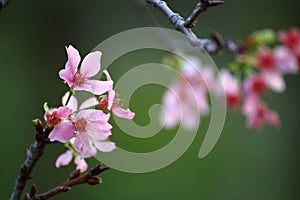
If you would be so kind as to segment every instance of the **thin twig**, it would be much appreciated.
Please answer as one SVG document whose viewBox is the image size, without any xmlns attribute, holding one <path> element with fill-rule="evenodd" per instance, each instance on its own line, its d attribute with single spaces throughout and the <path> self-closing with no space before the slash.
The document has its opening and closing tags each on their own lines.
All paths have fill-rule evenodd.
<svg viewBox="0 0 300 200">
<path fill-rule="evenodd" d="M 20 200 L 21 196 L 23 190 L 26 185 L 27 181 L 31 178 L 31 174 L 35 165 L 44 152 L 45 146 L 49 141 L 48 140 L 48 136 L 51 130 L 48 128 L 43 129 L 42 121 L 38 120 L 34 120 L 34 123 L 36 131 L 36 140 L 27 151 L 27 158 L 23 165 L 22 164 L 21 169 L 15 183 L 14 189 L 10 198 L 10 200 Z"/>
<path fill-rule="evenodd" d="M 36 188 L 33 184 L 33 186 L 29 194 L 26 195 L 25 199 L 28 200 L 45 200 L 56 195 L 57 195 L 62 192 L 66 192 L 70 190 L 73 186 L 80 184 L 83 184 L 96 185 L 102 182 L 101 178 L 96 177 L 96 176 L 105 171 L 109 169 L 109 168 L 105 166 L 97 165 L 98 166 L 94 167 L 87 172 L 81 175 L 79 170 L 75 170 L 70 176 L 69 179 L 60 185 L 46 192 L 41 194 L 36 195 L 35 196 Z"/>
<path fill-rule="evenodd" d="M 196 36 L 192 31 L 191 29 L 186 27 L 185 25 L 185 21 L 183 17 L 177 13 L 174 12 L 166 3 L 166 2 L 159 0 L 146 0 L 147 2 L 160 10 L 169 20 L 175 27 L 176 29 L 184 34 L 191 44 L 193 46 L 198 46 L 202 48 L 210 54 L 214 54 L 217 53 L 223 48 L 231 52 L 236 53 L 240 52 L 240 49 L 238 45 L 234 42 L 230 40 L 223 40 L 220 36 L 216 37 L 213 38 L 213 40 L 207 39 L 201 39 Z M 218 40 L 220 41 L 216 41 L 216 39 Z"/>
<path fill-rule="evenodd" d="M 6 6 L 7 4 L 8 6 L 8 3 L 12 0 L 0 0 L 0 10 Z"/>
<path fill-rule="evenodd" d="M 208 8 L 211 7 L 220 5 L 224 3 L 224 1 L 214 0 L 213 1 L 207 0 L 200 0 L 199 4 L 198 2 L 191 14 L 186 20 L 184 24 L 186 28 L 192 28 L 196 23 L 196 18 L 203 12 Z"/>
</svg>

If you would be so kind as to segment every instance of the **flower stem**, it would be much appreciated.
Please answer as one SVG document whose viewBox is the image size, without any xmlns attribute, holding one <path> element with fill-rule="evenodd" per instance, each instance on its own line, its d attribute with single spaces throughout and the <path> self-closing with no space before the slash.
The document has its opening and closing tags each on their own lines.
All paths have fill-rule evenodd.
<svg viewBox="0 0 300 200">
<path fill-rule="evenodd" d="M 68 98 L 64 106 L 68 105 L 68 104 L 70 100 L 72 95 L 73 95 L 73 91 L 70 91 L 69 94 Z"/>
</svg>

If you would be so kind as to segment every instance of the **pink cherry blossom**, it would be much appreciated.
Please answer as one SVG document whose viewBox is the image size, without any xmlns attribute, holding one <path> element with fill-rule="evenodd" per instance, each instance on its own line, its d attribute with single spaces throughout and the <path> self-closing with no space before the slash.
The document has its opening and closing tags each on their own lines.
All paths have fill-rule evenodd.
<svg viewBox="0 0 300 200">
<path fill-rule="evenodd" d="M 179 123 L 181 123 L 183 127 L 189 130 L 195 129 L 198 125 L 200 121 L 200 116 L 208 114 L 210 109 L 207 102 L 207 97 L 208 87 L 213 86 L 210 83 L 213 78 L 213 73 L 208 67 L 204 67 L 201 63 L 198 58 L 192 57 L 188 57 L 186 62 L 184 62 L 181 69 L 182 77 L 177 79 L 170 85 L 168 89 L 163 96 L 163 100 L 164 112 L 162 112 L 160 117 L 162 122 L 166 128 L 171 128 L 175 127 Z M 196 71 L 195 67 L 199 67 Z"/>
<path fill-rule="evenodd" d="M 255 56 L 256 56 L 256 59 L 257 65 L 260 69 L 268 71 L 271 71 L 275 68 L 276 64 L 275 59 L 273 53 L 270 48 L 264 47 L 260 47 L 257 52 Z"/>
<path fill-rule="evenodd" d="M 61 121 L 66 119 L 74 112 L 69 107 L 65 106 L 62 106 L 58 108 L 52 108 L 47 111 L 44 115 L 44 117 L 45 121 L 48 126 L 52 126 L 53 127 L 60 123 Z"/>
<path fill-rule="evenodd" d="M 108 89 L 113 83 L 111 80 L 109 81 L 90 80 L 90 78 L 96 75 L 100 70 L 100 66 L 101 52 L 97 51 L 90 53 L 84 58 L 81 64 L 80 70 L 78 69 L 81 59 L 78 51 L 74 47 L 70 45 L 66 49 L 68 56 L 68 60 L 65 66 L 65 69 L 61 70 L 59 73 L 60 78 L 64 80 L 72 90 L 81 90 L 88 91 L 94 94 L 99 95 L 107 91 Z"/>
<path fill-rule="evenodd" d="M 247 120 L 247 124 L 249 128 L 261 129 L 263 125 L 267 124 L 275 127 L 279 127 L 280 124 L 278 114 L 268 109 L 265 105 L 260 102 L 258 95 L 253 93 L 245 97 L 245 100 L 243 106 L 243 112 L 246 117 Z"/>
<path fill-rule="evenodd" d="M 74 137 L 75 137 L 75 128 L 74 124 L 70 121 L 67 121 L 60 123 L 56 125 L 49 135 L 48 138 L 49 136 L 50 141 L 58 141 L 62 143 L 64 143 L 68 141 Z"/>
<path fill-rule="evenodd" d="M 171 128 L 175 127 L 180 122 L 184 128 L 188 130 L 192 130 L 196 128 L 200 121 L 200 115 L 206 115 L 209 109 L 206 99 L 206 94 L 203 90 L 197 91 L 193 88 L 191 86 L 185 79 L 177 80 L 178 82 L 173 83 L 165 93 L 163 97 L 163 101 L 164 111 L 161 115 L 161 120 L 166 128 Z M 202 114 L 200 110 L 201 105 L 203 112 Z M 198 95 L 194 94 L 199 91 Z"/>
<path fill-rule="evenodd" d="M 88 166 L 85 160 L 82 156 L 76 154 L 78 154 L 78 152 L 72 152 L 74 151 L 69 149 L 64 153 L 59 156 L 56 161 L 55 165 L 58 169 L 59 168 L 63 166 L 69 165 L 73 158 L 73 155 L 74 157 L 74 161 L 77 170 L 80 170 L 80 172 L 83 172 L 87 170 Z"/>
<path fill-rule="evenodd" d="M 115 147 L 114 143 L 107 140 L 111 133 L 112 126 L 109 123 L 110 114 L 105 114 L 102 110 L 88 109 L 84 109 L 95 105 L 100 102 L 94 97 L 88 99 L 82 103 L 78 111 L 78 103 L 76 98 L 72 95 L 70 98 L 68 103 L 65 107 L 71 110 L 72 107 L 75 113 L 66 120 L 56 125 L 49 135 L 50 141 L 58 141 L 64 143 L 70 141 L 74 144 L 75 149 L 80 152 L 82 157 L 85 158 L 93 156 L 96 154 L 96 148 L 101 151 L 106 152 L 112 151 Z M 62 97 L 62 103 L 65 105 L 70 93 L 68 92 Z"/>
<path fill-rule="evenodd" d="M 281 73 L 277 71 L 272 71 L 274 72 L 263 72 L 262 71 L 261 76 L 268 88 L 275 92 L 280 93 L 284 92 L 286 88 L 286 86 L 285 82 Z"/>
<path fill-rule="evenodd" d="M 55 126 L 49 136 L 50 141 L 58 141 L 63 143 L 75 138 L 74 142 L 74 146 L 77 151 L 81 152 L 83 157 L 88 157 L 92 154 L 96 154 L 96 148 L 95 150 L 94 142 L 96 143 L 101 141 L 103 145 L 108 142 L 111 146 L 115 144 L 112 142 L 106 141 L 111 134 L 111 130 L 112 126 L 108 123 L 109 115 L 110 114 L 106 114 L 99 110 L 89 109 L 91 110 L 83 110 L 78 113 L 75 117 L 70 120 L 72 121 L 63 122 Z M 98 148 L 99 150 L 103 150 L 106 152 L 110 151 L 112 148 L 109 147 L 109 149 L 102 148 Z"/>
<path fill-rule="evenodd" d="M 258 95 L 262 94 L 262 93 L 266 92 L 267 88 L 266 82 L 265 81 L 261 75 L 257 74 L 254 75 L 245 79 L 243 83 L 243 89 L 246 94 L 254 93 Z"/>
<path fill-rule="evenodd" d="M 292 49 L 299 49 L 300 47 L 300 33 L 299 29 L 295 28 L 291 28 L 290 30 L 284 31 L 280 31 L 278 35 L 279 39 L 283 44 Z"/>
<path fill-rule="evenodd" d="M 300 72 L 300 30 L 294 27 L 289 30 L 285 31 L 280 31 L 278 35 L 279 40 L 284 44 L 282 45 L 284 45 L 292 50 L 295 57 L 296 57 L 298 64 L 298 72 Z"/>
<path fill-rule="evenodd" d="M 76 170 L 80 170 L 82 172 L 86 171 L 88 167 L 87 163 L 86 163 L 85 159 L 80 156 L 76 156 L 74 160 L 74 162 L 76 166 Z"/>
<path fill-rule="evenodd" d="M 96 143 L 101 141 L 103 145 L 107 143 L 114 146 L 113 142 L 106 141 L 111 134 L 111 130 L 112 126 L 108 123 L 109 115 L 110 114 L 106 114 L 99 110 L 86 110 L 78 112 L 80 113 L 74 118 L 73 122 L 76 128 L 76 135 L 74 143 L 75 148 L 79 151 L 84 155 L 88 155 L 94 149 L 94 145 L 100 147 L 95 145 Z M 97 148 L 101 151 L 108 152 L 114 149 L 114 148 L 105 149 L 105 148 Z"/>
<path fill-rule="evenodd" d="M 225 91 L 227 102 L 227 103 L 230 107 L 234 107 L 239 105 L 241 100 L 241 94 L 240 87 L 238 81 L 229 71 L 224 69 L 220 71 L 220 80 L 219 80 L 223 86 Z"/>
<path fill-rule="evenodd" d="M 280 93 L 285 91 L 286 87 L 285 82 L 283 78 L 283 74 L 292 73 L 298 73 L 298 67 L 297 58 L 293 54 L 291 50 L 283 46 L 277 46 L 273 53 L 269 48 L 265 47 L 261 47 L 258 51 L 256 55 L 257 64 L 260 69 L 260 75 L 254 75 L 252 79 L 255 86 L 259 86 L 255 89 L 262 89 L 261 93 L 265 90 L 262 83 L 259 79 L 263 80 L 263 81 L 267 87 L 275 92 L 279 92 Z"/>
<path fill-rule="evenodd" d="M 58 168 L 62 167 L 60 166 L 65 166 L 69 164 L 71 161 L 73 157 L 73 151 L 71 150 L 67 150 L 67 151 L 59 156 L 56 161 L 55 166 Z"/>
<path fill-rule="evenodd" d="M 112 86 L 108 88 L 108 95 L 103 95 L 101 96 L 101 100 L 98 104 L 97 107 L 101 109 L 106 111 L 110 111 L 111 110 L 114 115 L 118 117 L 126 119 L 131 120 L 135 117 L 135 113 L 133 112 L 129 109 L 125 109 L 120 106 L 120 99 L 116 97 L 115 89 L 114 91 Z M 108 81 L 110 81 L 112 80 L 110 75 L 106 69 L 104 72 Z"/>
<path fill-rule="evenodd" d="M 297 57 L 293 54 L 292 50 L 289 49 L 283 46 L 277 46 L 274 51 L 274 55 L 277 67 L 280 72 L 286 74 L 294 74 L 298 72 L 298 64 Z"/>
</svg>

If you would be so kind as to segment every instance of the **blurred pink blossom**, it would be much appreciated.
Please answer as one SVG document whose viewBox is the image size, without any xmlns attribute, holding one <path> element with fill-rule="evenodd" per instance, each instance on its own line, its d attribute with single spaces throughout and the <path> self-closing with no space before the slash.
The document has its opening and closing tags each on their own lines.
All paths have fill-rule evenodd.
<svg viewBox="0 0 300 200">
<path fill-rule="evenodd" d="M 263 104 L 261 103 L 257 94 L 253 93 L 245 97 L 245 100 L 243 106 L 243 113 L 246 117 L 248 127 L 258 129 L 262 128 L 262 126 L 266 124 L 271 125 L 275 127 L 279 127 L 280 126 L 280 122 L 279 117 L 277 113 L 270 110 Z"/>
<path fill-rule="evenodd" d="M 187 57 L 180 70 L 183 76 L 177 79 L 171 84 L 169 88 L 165 93 L 163 97 L 163 101 L 164 111 L 161 115 L 161 121 L 165 126 L 167 128 L 171 128 L 175 127 L 178 123 L 182 123 L 183 127 L 189 130 L 195 129 L 199 124 L 201 115 L 207 115 L 210 110 L 207 100 L 208 87 L 211 87 L 213 82 L 214 76 L 213 78 L 214 72 L 207 68 L 210 66 L 203 67 L 200 60 L 195 57 Z"/>
<path fill-rule="evenodd" d="M 238 81 L 228 70 L 224 69 L 222 71 L 221 69 L 219 76 L 220 78 L 219 82 L 222 84 L 225 91 L 225 92 L 227 103 L 230 107 L 235 107 L 240 105 L 241 97 L 241 91 L 240 86 Z"/>
</svg>

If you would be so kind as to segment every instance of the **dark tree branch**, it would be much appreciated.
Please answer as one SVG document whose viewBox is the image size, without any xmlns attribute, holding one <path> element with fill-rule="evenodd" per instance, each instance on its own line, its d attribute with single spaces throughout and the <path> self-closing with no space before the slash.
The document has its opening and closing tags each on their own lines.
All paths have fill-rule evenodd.
<svg viewBox="0 0 300 200">
<path fill-rule="evenodd" d="M 62 192 L 66 192 L 70 190 L 73 186 L 80 184 L 83 184 L 96 185 L 102 182 L 101 178 L 95 177 L 104 171 L 108 170 L 109 168 L 105 166 L 97 165 L 97 166 L 91 169 L 87 172 L 81 175 L 79 170 L 75 170 L 70 176 L 69 179 L 60 185 L 46 192 L 41 194 L 35 195 L 36 190 L 36 186 L 34 185 L 32 186 L 29 194 L 26 194 L 25 199 L 28 200 L 45 200 L 58 194 Z"/>
<path fill-rule="evenodd" d="M 0 0 L 0 10 L 7 5 L 8 5 L 8 3 L 12 0 Z"/>
<path fill-rule="evenodd" d="M 156 8 L 157 8 L 165 15 L 178 31 L 182 32 L 186 37 L 188 39 L 192 46 L 198 46 L 202 48 L 210 54 L 214 54 L 219 52 L 222 48 L 234 53 L 239 53 L 241 50 L 239 46 L 234 42 L 230 40 L 224 40 L 219 34 L 213 35 L 213 40 L 207 39 L 201 39 L 196 36 L 192 31 L 191 29 L 186 27 L 184 18 L 177 13 L 174 12 L 166 3 L 166 2 L 159 0 L 145 0 Z"/>
<path fill-rule="evenodd" d="M 207 0 L 200 0 L 200 1 L 196 6 L 189 17 L 186 20 L 184 24 L 186 28 L 192 28 L 196 23 L 196 18 L 203 12 L 208 8 L 210 7 L 217 6 L 224 3 L 224 1 L 214 0 L 213 1 Z"/>
<path fill-rule="evenodd" d="M 21 196 L 23 190 L 26 185 L 27 180 L 31 178 L 31 174 L 35 165 L 44 152 L 45 146 L 49 141 L 48 136 L 51 130 L 48 128 L 44 129 L 41 121 L 39 120 L 34 120 L 34 123 L 36 131 L 36 139 L 35 143 L 31 145 L 31 146 L 27 151 L 27 158 L 23 165 L 22 164 L 21 169 L 19 175 L 16 180 L 15 184 L 14 189 L 10 198 L 10 200 L 20 200 Z"/>
</svg>

